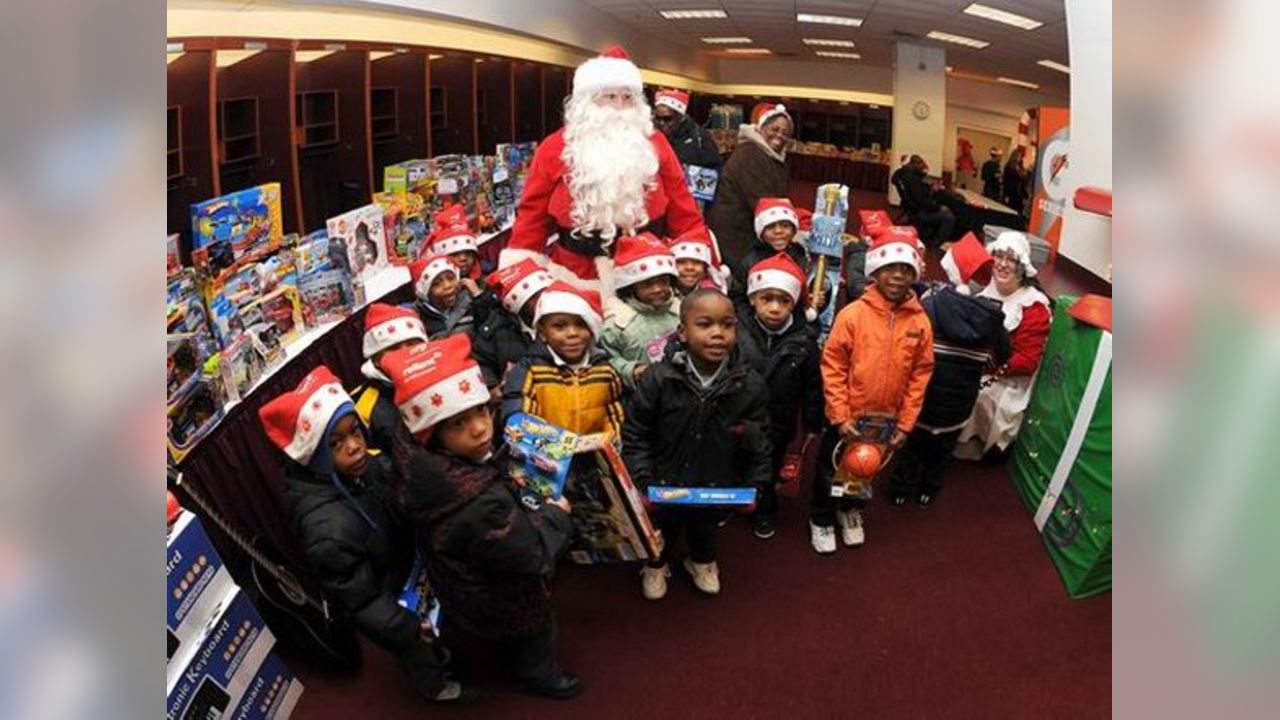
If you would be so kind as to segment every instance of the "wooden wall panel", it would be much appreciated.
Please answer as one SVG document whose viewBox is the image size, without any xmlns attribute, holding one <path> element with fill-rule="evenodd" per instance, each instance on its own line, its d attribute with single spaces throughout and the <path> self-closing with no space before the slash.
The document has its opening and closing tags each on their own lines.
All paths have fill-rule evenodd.
<svg viewBox="0 0 1280 720">
<path fill-rule="evenodd" d="M 181 108 L 181 134 L 183 175 L 170 181 L 167 193 L 167 232 L 181 234 L 184 260 L 189 256 L 191 235 L 190 205 L 220 195 L 215 158 L 214 122 L 216 85 L 215 58 L 211 50 L 187 51 L 167 66 L 167 104 Z"/>
<path fill-rule="evenodd" d="M 394 88 L 396 101 L 396 133 L 390 137 L 379 135 L 376 119 L 371 140 L 373 156 L 373 184 L 378 191 L 382 189 L 383 167 L 406 160 L 428 157 L 427 80 L 427 56 L 423 53 L 404 53 L 383 57 L 370 63 L 371 86 L 375 90 L 379 88 Z"/>
</svg>

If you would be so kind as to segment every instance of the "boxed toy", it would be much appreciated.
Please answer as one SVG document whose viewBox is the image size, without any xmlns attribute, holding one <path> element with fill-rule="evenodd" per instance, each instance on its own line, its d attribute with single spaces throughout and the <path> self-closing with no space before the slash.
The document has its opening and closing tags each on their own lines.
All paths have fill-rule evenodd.
<svg viewBox="0 0 1280 720">
<path fill-rule="evenodd" d="M 180 236 L 177 234 L 172 234 L 167 236 L 167 276 L 171 277 L 178 273 L 182 268 L 179 245 L 179 240 Z"/>
<path fill-rule="evenodd" d="M 518 202 L 522 194 L 534 153 L 537 147 L 537 142 L 527 142 L 523 143 L 505 143 L 497 145 L 496 151 L 501 163 L 503 163 L 507 169 L 513 201 L 513 205 Z"/>
<path fill-rule="evenodd" d="M 377 204 L 370 204 L 327 220 L 328 237 L 345 242 L 353 275 L 368 275 L 375 269 L 387 266 L 389 262 L 382 209 Z"/>
<path fill-rule="evenodd" d="M 756 488 L 716 487 L 676 487 L 655 485 L 647 488 L 647 496 L 650 503 L 676 505 L 736 507 L 749 506 L 756 502 Z"/>
<path fill-rule="evenodd" d="M 235 584 L 197 517 L 189 511 L 183 510 L 168 531 L 166 560 L 168 661 L 172 662 L 175 656 L 180 656 L 179 666 L 192 652 L 192 642 L 199 635 L 213 615 L 221 600 Z"/>
<path fill-rule="evenodd" d="M 213 374 L 204 368 L 187 383 L 169 402 L 167 408 L 167 450 L 169 459 L 175 463 L 181 462 L 194 446 L 221 421 L 228 398 L 226 387 L 215 361 Z M 210 359 L 216 361 L 217 355 Z"/>
<path fill-rule="evenodd" d="M 373 196 L 374 202 L 383 210 L 384 224 L 384 233 L 387 243 L 390 262 L 395 265 L 406 265 L 418 257 L 420 248 L 427 233 L 426 229 L 427 225 L 423 216 L 426 209 L 426 203 L 420 196 L 410 193 L 406 194 L 378 193 Z"/>
<path fill-rule="evenodd" d="M 413 565 L 397 601 L 400 606 L 419 617 L 420 621 L 426 622 L 435 636 L 439 636 L 440 603 L 431 587 L 421 556 L 416 556 Z"/>
<path fill-rule="evenodd" d="M 403 194 L 413 192 L 420 192 L 420 188 L 429 184 L 431 174 L 429 161 L 422 159 L 413 159 L 386 166 L 384 172 L 383 192 L 391 194 Z"/>
<path fill-rule="evenodd" d="M 234 711 L 225 716 L 236 720 L 283 720 L 291 715 L 304 689 L 302 684 L 273 651 L 266 656 L 239 698 Z"/>
<path fill-rule="evenodd" d="M 568 551 L 569 558 L 579 564 L 646 560 L 659 556 L 663 540 L 647 514 L 641 496 L 634 486 L 610 436 L 606 434 L 576 435 L 532 415 L 517 413 L 509 419 L 504 431 L 511 454 L 510 472 L 525 498 L 532 502 L 564 495 L 571 503 L 575 532 Z"/>
<path fill-rule="evenodd" d="M 280 183 L 270 183 L 232 193 L 191 206 L 193 250 L 219 245 L 229 249 L 236 260 L 263 246 L 278 247 L 283 235 Z"/>
<path fill-rule="evenodd" d="M 440 155 L 430 161 L 431 175 L 435 182 L 434 191 L 430 199 L 429 210 L 432 216 L 451 204 L 459 204 L 465 208 L 469 223 L 474 226 L 476 219 L 475 190 L 472 184 L 472 173 L 470 161 L 466 155 Z"/>
<path fill-rule="evenodd" d="M 275 637 L 242 591 L 234 586 L 220 600 L 213 617 L 192 645 L 190 654 L 176 656 L 169 669 L 167 680 L 167 718 L 223 718 L 250 685 L 275 642 Z"/>
<path fill-rule="evenodd" d="M 686 165 L 684 167 L 688 189 L 695 199 L 705 202 L 714 201 L 718 180 L 718 171 L 712 168 L 706 168 L 695 165 Z"/>
<path fill-rule="evenodd" d="M 299 293 L 302 305 L 303 321 L 307 327 L 314 327 L 326 323 L 339 321 L 349 316 L 357 306 L 350 276 L 342 270 L 314 271 L 304 276 L 299 281 Z"/>
</svg>

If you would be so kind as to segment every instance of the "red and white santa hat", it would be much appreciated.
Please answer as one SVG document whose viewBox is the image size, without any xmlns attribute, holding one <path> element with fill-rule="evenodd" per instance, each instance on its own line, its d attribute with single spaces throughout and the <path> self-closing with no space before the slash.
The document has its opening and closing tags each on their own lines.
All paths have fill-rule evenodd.
<svg viewBox="0 0 1280 720">
<path fill-rule="evenodd" d="M 803 270 L 787 253 L 779 253 L 754 264 L 748 273 L 747 296 L 766 289 L 777 289 L 787 293 L 795 302 L 799 302 L 804 292 L 805 280 Z"/>
<path fill-rule="evenodd" d="M 477 252 L 479 247 L 478 239 L 466 224 L 451 224 L 438 228 L 432 235 L 431 250 L 432 254 L 445 255 L 466 251 Z"/>
<path fill-rule="evenodd" d="M 394 401 L 407 427 L 415 435 L 429 431 L 440 422 L 468 409 L 489 403 L 490 395 L 478 365 L 472 357 L 470 340 L 465 334 L 459 334 L 423 344 L 393 350 L 385 356 L 382 363 L 395 388 Z"/>
<path fill-rule="evenodd" d="M 451 272 L 458 276 L 458 268 L 446 255 L 432 255 L 410 263 L 409 268 L 415 294 L 420 300 L 427 301 L 430 289 L 435 279 L 442 273 Z"/>
<path fill-rule="evenodd" d="M 303 465 L 308 465 L 322 441 L 331 419 L 346 406 L 354 412 L 354 403 L 334 374 L 325 366 L 321 365 L 312 370 L 295 389 L 279 396 L 259 408 L 258 414 L 263 428 L 271 441 L 293 460 Z"/>
<path fill-rule="evenodd" d="M 366 309 L 363 342 L 363 354 L 366 359 L 370 359 L 377 353 L 406 340 L 419 340 L 425 343 L 428 339 L 425 328 L 417 312 L 413 310 L 383 303 L 373 303 Z"/>
<path fill-rule="evenodd" d="M 1012 252 L 1017 258 L 1022 267 L 1025 277 L 1033 277 L 1038 273 L 1032 261 L 1030 254 L 1030 244 L 1024 232 L 1012 230 L 1007 230 L 1000 233 L 995 240 L 986 247 L 987 251 L 993 255 L 998 251 L 1005 251 Z"/>
<path fill-rule="evenodd" d="M 691 259 L 702 262 L 707 266 L 708 276 L 723 291 L 727 291 L 730 268 L 722 261 L 714 233 L 704 226 L 699 226 L 671 240 L 670 249 L 675 260 Z"/>
<path fill-rule="evenodd" d="M 495 271 L 487 279 L 488 283 L 500 297 L 503 306 L 509 313 L 518 314 L 532 296 L 551 285 L 554 279 L 546 269 L 531 259 L 526 258 L 518 263 Z"/>
<path fill-rule="evenodd" d="M 690 100 L 690 95 L 686 92 L 674 89 L 662 89 L 657 91 L 655 95 L 654 106 L 665 106 L 680 114 L 686 114 Z"/>
<path fill-rule="evenodd" d="M 762 128 L 771 120 L 779 116 L 786 116 L 790 121 L 791 117 L 783 104 L 779 103 L 766 109 L 759 116 L 757 122 L 757 127 Z"/>
<path fill-rule="evenodd" d="M 665 243 L 650 232 L 644 232 L 634 236 L 624 237 L 619 240 L 614 259 L 614 279 L 616 288 L 621 289 L 661 275 L 675 276 L 677 271 L 674 257 Z"/>
<path fill-rule="evenodd" d="M 574 74 L 572 91 L 574 95 L 610 88 L 629 88 L 639 93 L 642 89 L 642 82 L 639 70 L 625 49 L 619 46 L 613 46 L 603 52 L 600 56 L 590 59 L 579 65 Z"/>
<path fill-rule="evenodd" d="M 572 314 L 580 317 L 598 340 L 603 322 L 603 307 L 600 295 L 594 291 L 578 289 L 562 281 L 557 280 L 547 287 L 539 297 L 535 313 L 535 324 L 548 315 L 558 313 Z"/>
<path fill-rule="evenodd" d="M 866 255 L 865 272 L 869 276 L 886 266 L 901 263 L 911 266 L 918 278 L 921 271 L 921 258 L 918 246 L 918 237 L 914 229 L 900 226 L 893 226 L 873 242 Z"/>
<path fill-rule="evenodd" d="M 960 294 L 968 295 L 970 291 L 968 285 L 970 280 L 984 286 L 989 282 L 993 263 L 993 258 L 972 232 L 967 232 L 960 240 L 952 244 L 941 261 L 941 265 L 950 281 Z"/>
<path fill-rule="evenodd" d="M 865 238 L 875 238 L 887 231 L 893 224 L 891 219 L 887 212 L 883 210 L 859 210 L 860 226 L 860 234 Z"/>
<path fill-rule="evenodd" d="M 774 222 L 785 221 L 790 222 L 798 231 L 800 226 L 799 215 L 789 199 L 774 197 L 766 197 L 759 200 L 754 211 L 754 227 L 757 237 L 761 236 L 765 228 Z"/>
</svg>

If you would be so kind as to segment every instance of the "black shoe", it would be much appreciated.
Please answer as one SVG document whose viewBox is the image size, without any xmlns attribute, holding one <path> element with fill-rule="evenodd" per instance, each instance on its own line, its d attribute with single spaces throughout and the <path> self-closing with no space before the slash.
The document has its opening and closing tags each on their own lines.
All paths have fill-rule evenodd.
<svg viewBox="0 0 1280 720">
<path fill-rule="evenodd" d="M 890 494 L 889 499 L 892 506 L 897 507 L 901 507 L 905 505 L 907 500 L 907 494 L 895 492 Z"/>
<path fill-rule="evenodd" d="M 571 699 L 576 697 L 581 693 L 582 685 L 578 677 L 570 672 L 565 671 L 549 684 L 536 686 L 532 685 L 526 686 L 526 692 L 554 699 Z"/>
<path fill-rule="evenodd" d="M 776 532 L 775 524 L 772 518 L 764 517 L 756 517 L 753 521 L 753 532 L 755 536 L 760 539 L 768 539 L 774 536 Z"/>
<path fill-rule="evenodd" d="M 930 506 L 934 499 L 934 494 L 927 492 L 921 492 L 917 498 L 917 504 L 924 509 Z"/>
</svg>

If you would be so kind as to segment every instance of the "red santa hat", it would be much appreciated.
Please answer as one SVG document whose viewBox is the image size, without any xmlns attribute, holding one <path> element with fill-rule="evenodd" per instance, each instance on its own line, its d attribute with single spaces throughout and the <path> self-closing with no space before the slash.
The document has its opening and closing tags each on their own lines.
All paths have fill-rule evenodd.
<svg viewBox="0 0 1280 720">
<path fill-rule="evenodd" d="M 913 269 L 918 277 L 921 271 L 921 263 L 917 236 L 913 228 L 894 226 L 877 238 L 868 250 L 866 256 L 865 272 L 869 276 L 886 266 L 899 263 L 907 264 Z"/>
<path fill-rule="evenodd" d="M 989 283 L 993 260 L 991 256 L 972 232 L 967 232 L 960 240 L 952 244 L 941 261 L 941 265 L 951 283 L 955 285 L 957 292 L 968 295 L 969 291 L 968 284 L 971 280 L 981 285 Z"/>
<path fill-rule="evenodd" d="M 893 223 L 888 213 L 883 210 L 859 210 L 860 226 L 860 234 L 865 238 L 873 238 L 877 237 L 889 228 Z"/>
<path fill-rule="evenodd" d="M 489 403 L 490 394 L 477 363 L 472 359 L 470 339 L 465 335 L 459 334 L 423 344 L 394 350 L 386 355 L 382 363 L 395 388 L 394 401 L 407 427 L 413 434 L 428 433 L 440 422 L 466 410 Z"/>
<path fill-rule="evenodd" d="M 503 306 L 509 313 L 518 314 L 532 296 L 551 285 L 553 281 L 552 275 L 542 266 L 530 259 L 526 258 L 518 263 L 498 270 L 489 276 L 488 283 L 500 297 Z"/>
<path fill-rule="evenodd" d="M 799 215 L 788 198 L 766 197 L 759 200 L 754 211 L 754 227 L 757 237 L 761 236 L 765 228 L 774 222 L 785 221 L 790 222 L 798 231 L 800 226 Z"/>
<path fill-rule="evenodd" d="M 425 328 L 417 312 L 409 309 L 382 303 L 373 303 L 366 309 L 363 342 L 363 354 L 366 359 L 372 358 L 375 354 L 406 340 L 419 340 L 425 343 L 428 339 Z"/>
<path fill-rule="evenodd" d="M 661 275 L 676 276 L 675 259 L 666 244 L 651 233 L 645 232 L 634 236 L 624 237 L 619 240 L 614 259 L 614 273 L 615 287 L 621 289 Z"/>
<path fill-rule="evenodd" d="M 477 252 L 479 246 L 478 239 L 466 224 L 450 224 L 442 227 L 438 227 L 432 234 L 430 250 L 433 254 L 446 255 L 464 251 Z"/>
<path fill-rule="evenodd" d="M 1030 251 L 1030 244 L 1024 232 L 1012 230 L 1007 230 L 1000 233 L 994 241 L 987 246 L 987 251 L 993 255 L 998 251 L 1012 252 L 1017 258 L 1022 267 L 1025 277 L 1033 277 L 1038 273 L 1031 260 Z"/>
<path fill-rule="evenodd" d="M 619 46 L 614 46 L 604 51 L 600 56 L 585 61 L 575 70 L 572 90 L 574 95 L 610 88 L 629 88 L 639 93 L 642 89 L 642 82 L 639 70 L 631 60 L 626 50 Z"/>
<path fill-rule="evenodd" d="M 671 253 L 675 260 L 689 259 L 703 262 L 707 266 L 708 276 L 723 291 L 727 291 L 730 268 L 722 262 L 714 234 L 704 226 L 698 226 L 671 240 Z"/>
<path fill-rule="evenodd" d="M 780 253 L 754 264 L 748 273 L 747 296 L 766 289 L 777 289 L 787 293 L 798 304 L 805 290 L 805 280 L 803 271 L 795 261 L 785 253 Z"/>
<path fill-rule="evenodd" d="M 758 128 L 762 128 L 771 120 L 779 116 L 785 116 L 790 121 L 791 117 L 783 104 L 778 103 L 760 113 L 756 124 Z"/>
<path fill-rule="evenodd" d="M 690 95 L 686 92 L 674 89 L 663 89 L 656 92 L 654 102 L 654 106 L 665 106 L 680 114 L 686 114 L 690 100 Z"/>
<path fill-rule="evenodd" d="M 562 281 L 555 281 L 543 291 L 538 300 L 535 315 L 535 324 L 548 315 L 558 313 L 572 314 L 580 317 L 598 340 L 603 322 L 603 307 L 599 292 L 578 289 Z"/>
<path fill-rule="evenodd" d="M 308 465 L 323 440 L 331 419 L 346 408 L 354 412 L 354 403 L 339 381 L 327 367 L 321 365 L 312 370 L 294 390 L 286 392 L 262 406 L 258 412 L 261 423 L 269 439 L 289 457 L 302 465 Z"/>
<path fill-rule="evenodd" d="M 447 256 L 439 255 L 432 255 L 411 263 L 409 267 L 414 290 L 417 297 L 425 302 L 428 298 L 430 289 L 435 279 L 444 272 L 451 272 L 458 276 L 458 268 Z"/>
</svg>

